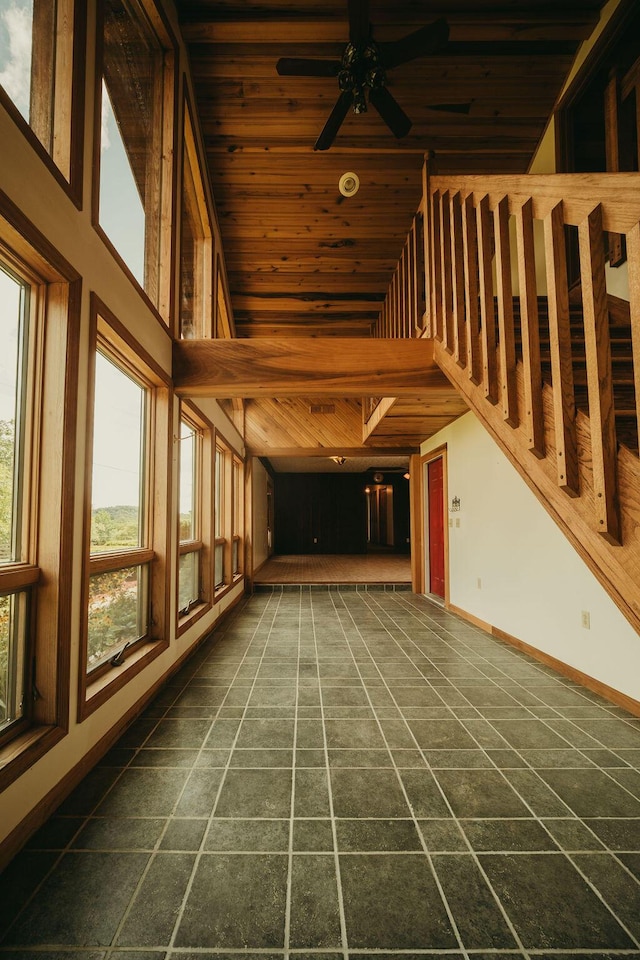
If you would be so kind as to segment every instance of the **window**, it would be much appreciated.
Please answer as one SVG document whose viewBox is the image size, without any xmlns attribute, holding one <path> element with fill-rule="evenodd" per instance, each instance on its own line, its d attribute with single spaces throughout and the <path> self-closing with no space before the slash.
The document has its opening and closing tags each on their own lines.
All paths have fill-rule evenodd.
<svg viewBox="0 0 640 960">
<path fill-rule="evenodd" d="M 215 479 L 214 484 L 215 498 L 214 502 L 215 534 L 214 586 L 217 591 L 225 585 L 225 565 L 226 539 L 224 535 L 226 526 L 225 493 L 225 482 L 227 451 L 224 447 L 216 445 L 215 458 Z"/>
<path fill-rule="evenodd" d="M 232 560 L 231 569 L 233 578 L 240 576 L 242 569 L 242 546 L 243 512 L 244 501 L 243 494 L 243 465 L 241 460 L 234 456 L 232 462 L 232 487 L 233 491 L 232 512 L 233 521 L 232 526 Z"/>
<path fill-rule="evenodd" d="M 13 590 L 0 594 L 0 731 L 23 719 L 27 712 L 29 680 L 27 666 L 30 658 L 27 615 L 31 586 L 38 571 L 29 564 L 25 524 L 29 521 L 25 511 L 29 501 L 29 479 L 26 468 L 25 432 L 30 428 L 27 418 L 29 379 L 27 360 L 29 354 L 31 317 L 30 302 L 31 285 L 0 261 L 0 341 L 3 345 L 0 357 L 0 590 L 10 582 Z"/>
<path fill-rule="evenodd" d="M 184 132 L 181 222 L 180 269 L 180 333 L 183 338 L 199 338 L 211 336 L 211 310 L 212 298 L 211 275 L 213 259 L 213 246 L 211 230 L 189 110 L 185 104 L 185 128 Z"/>
<path fill-rule="evenodd" d="M 179 505 L 178 614 L 179 621 L 178 632 L 187 625 L 185 620 L 208 609 L 210 594 L 210 538 L 211 520 L 210 491 L 211 425 L 189 405 L 182 404 L 179 443 Z"/>
<path fill-rule="evenodd" d="M 64 735 L 68 702 L 66 675 L 60 672 L 69 644 L 72 495 L 77 371 L 79 280 L 68 264 L 54 254 L 55 264 L 46 259 L 41 251 L 42 238 L 0 192 L 0 438 L 0 790 L 9 783 Z"/>
<path fill-rule="evenodd" d="M 170 238 L 163 224 L 170 222 L 171 184 L 171 84 L 173 57 L 161 41 L 162 25 L 151 20 L 152 11 L 136 0 L 103 0 L 102 47 L 102 74 L 98 100 L 100 117 L 98 223 L 132 274 L 165 318 L 168 312 L 168 276 L 160 275 L 160 263 L 170 263 Z"/>
<path fill-rule="evenodd" d="M 29 126 L 38 142 L 52 159 L 66 180 L 70 181 L 72 161 L 71 153 L 72 73 L 74 34 L 74 0 L 4 0 L 0 5 L 0 84 L 15 108 Z"/>
<path fill-rule="evenodd" d="M 214 496 L 215 537 L 214 585 L 217 595 L 230 586 L 242 575 L 243 492 L 243 462 L 219 435 L 216 439 Z"/>
<path fill-rule="evenodd" d="M 111 682 L 119 678 L 121 668 L 131 657 L 136 665 L 141 651 L 150 653 L 150 641 L 163 638 L 167 604 L 162 599 L 166 574 L 166 511 L 159 506 L 168 495 L 162 457 L 169 453 L 165 430 L 168 416 L 168 390 L 162 377 L 114 318 L 94 298 L 94 331 L 95 339 L 90 446 L 91 452 L 89 510 L 87 519 L 88 561 L 85 583 L 86 599 L 84 695 L 90 697 L 105 686 L 95 683 L 105 676 Z"/>
</svg>

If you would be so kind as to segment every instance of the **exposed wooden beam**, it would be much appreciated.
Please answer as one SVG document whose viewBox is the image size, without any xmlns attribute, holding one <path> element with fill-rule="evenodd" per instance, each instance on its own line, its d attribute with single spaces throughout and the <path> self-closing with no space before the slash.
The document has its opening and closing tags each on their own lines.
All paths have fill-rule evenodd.
<svg viewBox="0 0 640 960">
<path fill-rule="evenodd" d="M 327 458 L 333 456 L 358 457 L 368 457 L 409 456 L 418 452 L 419 448 L 415 446 L 365 446 L 349 448 L 340 446 L 334 447 L 291 447 L 283 448 L 254 446 L 248 445 L 246 449 L 249 456 L 280 457 L 318 457 Z"/>
<path fill-rule="evenodd" d="M 258 338 L 245 340 L 187 340 L 174 342 L 173 369 L 176 393 L 180 396 L 226 398 L 230 397 L 319 396 L 346 397 L 423 395 L 430 386 L 440 386 L 448 382 L 433 360 L 433 342 L 426 340 L 335 338 L 330 340 L 295 338 Z"/>
</svg>

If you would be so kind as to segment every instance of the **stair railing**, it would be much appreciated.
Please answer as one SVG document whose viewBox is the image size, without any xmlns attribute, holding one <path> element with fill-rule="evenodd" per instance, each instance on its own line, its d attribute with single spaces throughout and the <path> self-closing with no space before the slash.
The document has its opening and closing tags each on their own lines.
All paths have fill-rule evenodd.
<svg viewBox="0 0 640 960">
<path fill-rule="evenodd" d="M 571 496 L 580 495 L 570 300 L 573 290 L 581 295 L 596 523 L 596 529 L 611 543 L 621 542 L 616 483 L 617 443 L 605 255 L 607 231 L 623 235 L 626 241 L 636 413 L 640 413 L 640 174 L 597 174 L 431 177 L 425 164 L 423 205 L 427 316 L 425 334 L 441 342 L 444 354 L 481 391 L 486 402 L 499 406 L 504 422 L 512 428 L 524 427 L 527 449 L 540 460 L 546 456 L 539 304 L 548 305 L 548 332 L 551 372 L 555 466 L 558 486 Z M 573 270 L 579 275 L 570 290 L 568 263 L 576 249 L 580 252 Z M 518 377 L 522 377 L 524 403 L 518 404 Z"/>
</svg>

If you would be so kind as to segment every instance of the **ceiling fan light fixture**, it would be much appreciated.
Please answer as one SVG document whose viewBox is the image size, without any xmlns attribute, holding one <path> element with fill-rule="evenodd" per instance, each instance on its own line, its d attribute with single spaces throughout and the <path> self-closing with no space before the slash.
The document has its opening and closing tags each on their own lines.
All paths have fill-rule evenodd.
<svg viewBox="0 0 640 960">
<path fill-rule="evenodd" d="M 360 184 L 359 178 L 357 174 L 353 172 L 345 172 L 340 178 L 338 186 L 340 192 L 343 196 L 348 198 L 354 196 L 358 191 Z"/>
</svg>

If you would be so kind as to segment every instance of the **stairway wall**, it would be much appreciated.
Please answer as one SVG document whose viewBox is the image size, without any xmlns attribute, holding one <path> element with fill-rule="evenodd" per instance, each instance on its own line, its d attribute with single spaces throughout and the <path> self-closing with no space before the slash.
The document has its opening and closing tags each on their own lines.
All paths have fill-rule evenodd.
<svg viewBox="0 0 640 960">
<path fill-rule="evenodd" d="M 423 455 L 446 443 L 448 467 L 447 501 L 458 495 L 461 502 L 461 511 L 448 517 L 460 520 L 460 527 L 448 527 L 450 603 L 636 700 L 640 699 L 640 638 L 473 413 L 469 413 L 422 444 Z M 591 630 L 581 627 L 581 613 L 584 609 L 590 612 Z"/>
</svg>

